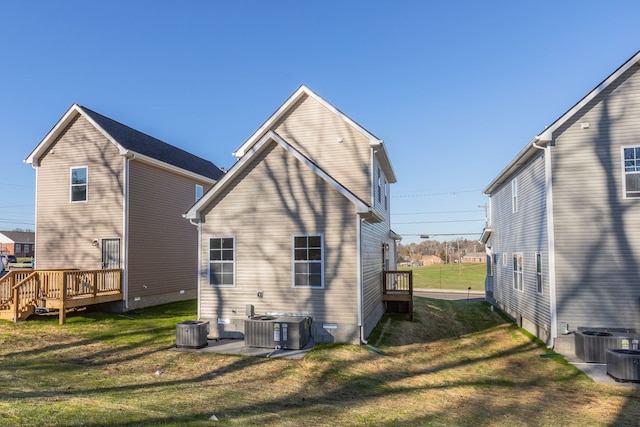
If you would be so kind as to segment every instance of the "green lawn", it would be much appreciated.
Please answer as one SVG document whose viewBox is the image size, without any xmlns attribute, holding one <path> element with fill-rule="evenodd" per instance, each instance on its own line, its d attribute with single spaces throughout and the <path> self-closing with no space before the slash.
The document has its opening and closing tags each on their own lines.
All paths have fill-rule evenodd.
<svg viewBox="0 0 640 427">
<path fill-rule="evenodd" d="M 281 427 L 456 426 L 632 426 L 640 419 L 640 388 L 597 384 L 559 357 L 543 357 L 551 352 L 504 318 L 484 301 L 444 301 L 415 297 L 413 322 L 407 321 L 405 316 L 384 316 L 366 346 L 328 344 L 316 346 L 304 359 L 266 358 L 174 351 L 176 324 L 196 315 L 195 300 L 117 315 L 87 311 L 70 314 L 66 325 L 59 326 L 56 316 L 37 318 L 16 324 L 0 320 L 0 426 L 239 426 Z"/>
<path fill-rule="evenodd" d="M 480 263 L 463 263 L 461 264 L 451 264 L 401 268 L 401 270 L 413 270 L 414 287 L 419 288 L 451 289 L 458 290 L 467 290 L 470 286 L 472 290 L 484 290 L 484 282 L 486 274 L 486 264 Z"/>
</svg>

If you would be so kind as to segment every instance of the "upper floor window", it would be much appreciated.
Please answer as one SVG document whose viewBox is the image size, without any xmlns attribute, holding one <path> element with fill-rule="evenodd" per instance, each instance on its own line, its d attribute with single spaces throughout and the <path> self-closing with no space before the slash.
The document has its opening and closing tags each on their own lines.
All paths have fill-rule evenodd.
<svg viewBox="0 0 640 427">
<path fill-rule="evenodd" d="M 218 286 L 235 286 L 235 241 L 234 237 L 215 237 L 209 239 L 209 285 Z"/>
<path fill-rule="evenodd" d="M 85 165 L 84 167 L 77 167 L 71 168 L 70 179 L 70 202 L 83 202 L 87 201 L 88 191 L 88 169 Z"/>
<path fill-rule="evenodd" d="M 320 288 L 324 286 L 323 279 L 323 235 L 300 235 L 298 236 L 293 236 L 293 277 L 293 287 L 316 287 Z"/>
<path fill-rule="evenodd" d="M 203 195 L 203 186 L 198 184 L 196 184 L 195 187 L 195 200 L 198 201 Z"/>
<path fill-rule="evenodd" d="M 514 213 L 518 211 L 518 202 L 517 197 L 518 199 L 517 186 L 517 178 L 512 179 L 512 212 L 514 212 Z"/>
<path fill-rule="evenodd" d="M 388 191 L 389 187 L 388 183 L 385 178 L 384 181 L 384 202 L 385 210 L 388 209 Z"/>
<path fill-rule="evenodd" d="M 640 197 L 640 146 L 636 147 L 623 147 L 623 165 L 624 175 L 623 184 L 624 198 L 636 198 Z"/>
</svg>

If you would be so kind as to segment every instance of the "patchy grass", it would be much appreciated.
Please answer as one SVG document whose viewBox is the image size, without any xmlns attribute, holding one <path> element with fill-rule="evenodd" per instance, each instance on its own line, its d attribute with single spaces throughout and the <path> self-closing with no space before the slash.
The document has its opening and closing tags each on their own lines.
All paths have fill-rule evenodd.
<svg viewBox="0 0 640 427">
<path fill-rule="evenodd" d="M 640 415 L 640 394 L 635 387 L 596 384 L 574 367 L 554 358 L 539 357 L 547 350 L 480 301 L 443 301 L 415 298 L 415 321 L 409 322 L 403 317 L 385 317 L 369 340 L 379 351 L 361 345 L 318 345 L 302 360 L 273 359 L 173 351 L 176 324 L 194 316 L 196 303 L 190 302 L 142 310 L 121 316 L 87 312 L 69 315 L 67 325 L 59 326 L 55 317 L 14 324 L 0 321 L 0 425 L 48 425 L 63 426 L 212 425 L 209 419 L 213 414 L 220 420 L 214 425 L 261 426 L 423 426 L 476 425 L 509 426 L 544 425 L 582 426 L 635 425 Z"/>
<path fill-rule="evenodd" d="M 426 288 L 467 290 L 470 286 L 472 290 L 484 290 L 484 282 L 486 274 L 486 264 L 478 263 L 462 263 L 460 264 L 446 264 L 400 268 L 403 270 L 413 270 L 413 275 L 414 287 L 419 288 Z"/>
</svg>

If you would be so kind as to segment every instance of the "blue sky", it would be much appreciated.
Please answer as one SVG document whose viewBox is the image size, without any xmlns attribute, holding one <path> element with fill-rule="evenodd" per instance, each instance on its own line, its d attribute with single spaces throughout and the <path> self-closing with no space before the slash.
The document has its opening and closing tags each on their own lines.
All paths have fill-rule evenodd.
<svg viewBox="0 0 640 427">
<path fill-rule="evenodd" d="M 231 154 L 303 83 L 385 142 L 399 181 L 392 186 L 392 228 L 409 243 L 428 233 L 439 240 L 478 237 L 485 223 L 483 190 L 524 145 L 640 49 L 640 2 L 634 1 L 344 1 L 120 1 L 0 1 L 0 189 L 0 230 L 34 229 L 35 170 L 22 162 L 74 102 L 82 105 L 227 168 L 235 161 Z"/>
</svg>

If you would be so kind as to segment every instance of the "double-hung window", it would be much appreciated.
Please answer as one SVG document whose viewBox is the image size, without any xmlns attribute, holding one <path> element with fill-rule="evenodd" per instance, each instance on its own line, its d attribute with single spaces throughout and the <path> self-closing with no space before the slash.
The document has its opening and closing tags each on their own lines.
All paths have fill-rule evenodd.
<svg viewBox="0 0 640 427">
<path fill-rule="evenodd" d="M 323 263 L 324 259 L 323 240 L 323 235 L 298 235 L 293 237 L 293 287 L 306 287 L 321 288 L 324 286 Z"/>
<path fill-rule="evenodd" d="M 513 286 L 515 290 L 523 291 L 523 257 L 521 253 L 513 253 Z"/>
<path fill-rule="evenodd" d="M 198 184 L 196 184 L 195 187 L 195 201 L 198 201 L 203 195 L 203 186 Z"/>
<path fill-rule="evenodd" d="M 209 239 L 209 285 L 216 286 L 235 286 L 235 239 L 232 237 L 213 237 Z"/>
<path fill-rule="evenodd" d="M 71 168 L 70 179 L 70 202 L 86 202 L 88 194 L 88 168 L 85 166 L 81 167 L 75 167 Z"/>
<path fill-rule="evenodd" d="M 624 170 L 623 189 L 625 198 L 640 198 L 640 146 L 636 147 L 623 147 L 623 172 Z"/>
</svg>

